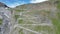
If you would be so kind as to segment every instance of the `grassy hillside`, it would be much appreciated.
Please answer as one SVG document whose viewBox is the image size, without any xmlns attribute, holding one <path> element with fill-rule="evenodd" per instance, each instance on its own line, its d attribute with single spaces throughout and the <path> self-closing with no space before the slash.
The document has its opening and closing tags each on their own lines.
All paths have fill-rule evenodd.
<svg viewBox="0 0 60 34">
<path fill-rule="evenodd" d="M 14 14 L 15 16 L 14 16 L 18 22 L 18 24 L 20 24 L 21 26 L 39 32 L 44 31 L 42 32 L 43 34 L 60 34 L 60 5 L 59 5 L 60 3 L 56 3 L 56 4 L 53 3 L 53 4 L 50 2 L 49 1 L 46 1 L 41 3 L 36 3 L 35 4 L 33 3 L 33 4 L 25 4 L 25 5 L 17 6 L 16 8 L 13 9 L 15 10 L 15 14 Z M 39 25 L 39 26 L 33 26 L 33 25 L 29 25 L 27 26 L 27 25 L 21 25 L 21 24 L 44 24 L 45 26 L 42 25 Z M 23 30 L 20 31 L 24 34 L 25 32 L 27 32 L 26 30 L 25 32 Z M 48 24 L 47 26 L 45 24 Z M 27 34 L 30 34 L 30 33 L 27 33 Z M 43 32 L 45 32 L 45 33 L 43 33 Z M 24 33 L 23 32 L 24 32 Z"/>
</svg>

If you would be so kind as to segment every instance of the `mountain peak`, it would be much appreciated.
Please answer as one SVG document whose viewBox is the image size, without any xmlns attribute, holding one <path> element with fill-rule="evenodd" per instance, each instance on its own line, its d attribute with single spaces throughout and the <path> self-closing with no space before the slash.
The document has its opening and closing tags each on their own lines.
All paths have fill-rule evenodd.
<svg viewBox="0 0 60 34">
<path fill-rule="evenodd" d="M 0 7 L 8 7 L 8 6 L 1 2 L 0 3 Z"/>
</svg>

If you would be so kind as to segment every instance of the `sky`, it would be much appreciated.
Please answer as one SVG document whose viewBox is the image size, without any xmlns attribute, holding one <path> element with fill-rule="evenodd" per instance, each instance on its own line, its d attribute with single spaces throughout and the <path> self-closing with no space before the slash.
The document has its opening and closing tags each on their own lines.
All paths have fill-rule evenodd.
<svg viewBox="0 0 60 34">
<path fill-rule="evenodd" d="M 46 0 L 0 0 L 0 2 L 1 2 L 12 8 L 13 8 L 20 5 L 32 3 L 39 3 L 44 1 L 48 1 Z"/>
</svg>

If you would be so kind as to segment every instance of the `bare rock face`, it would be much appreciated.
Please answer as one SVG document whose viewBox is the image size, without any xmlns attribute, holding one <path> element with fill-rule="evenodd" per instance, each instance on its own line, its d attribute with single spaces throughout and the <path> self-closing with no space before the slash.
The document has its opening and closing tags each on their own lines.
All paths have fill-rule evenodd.
<svg viewBox="0 0 60 34">
<path fill-rule="evenodd" d="M 1 29 L 0 34 L 9 34 L 10 30 L 10 23 L 11 19 L 10 21 L 11 15 L 11 11 L 7 9 L 5 9 L 9 7 L 3 3 L 0 2 L 0 16 L 2 17 L 2 21 L 1 24 L 2 22 L 0 29 L 0 31 Z"/>
</svg>

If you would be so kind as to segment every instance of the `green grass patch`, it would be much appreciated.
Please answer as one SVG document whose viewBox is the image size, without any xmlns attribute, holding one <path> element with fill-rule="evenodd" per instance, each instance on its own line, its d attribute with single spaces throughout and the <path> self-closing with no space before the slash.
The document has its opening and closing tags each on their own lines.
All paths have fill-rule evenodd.
<svg viewBox="0 0 60 34">
<path fill-rule="evenodd" d="M 51 34 L 56 33 L 54 31 L 54 27 L 53 29 L 49 26 L 36 26 L 34 29 L 39 32 L 44 31 L 43 33 L 46 34 L 45 32 L 49 33 L 47 34 Z"/>
<path fill-rule="evenodd" d="M 57 0 L 57 8 L 60 9 L 60 0 Z"/>
<path fill-rule="evenodd" d="M 19 19 L 21 20 L 18 20 L 19 25 L 20 24 L 24 23 L 23 20 L 24 19 Z"/>
<path fill-rule="evenodd" d="M 28 20 L 19 19 L 18 22 L 20 24 L 32 24 L 34 23 Z"/>
<path fill-rule="evenodd" d="M 18 19 L 20 15 L 15 15 L 15 19 L 17 20 Z"/>
<path fill-rule="evenodd" d="M 57 6 L 58 9 L 60 9 L 60 3 L 58 3 Z"/>
<path fill-rule="evenodd" d="M 36 26 L 35 25 L 34 30 L 40 32 L 41 30 L 41 26 Z"/>
<path fill-rule="evenodd" d="M 24 10 L 16 10 L 14 11 L 21 12 L 26 11 Z"/>
<path fill-rule="evenodd" d="M 33 22 L 32 22 L 28 20 L 27 20 L 26 24 L 33 24 Z"/>
<path fill-rule="evenodd" d="M 60 19 L 60 10 L 57 14 L 59 21 Z"/>
<path fill-rule="evenodd" d="M 60 21 L 57 19 L 52 19 L 52 21 L 53 25 L 54 25 L 58 26 L 60 23 Z"/>
<path fill-rule="evenodd" d="M 3 20 L 1 18 L 0 21 L 0 25 L 1 25 Z"/>
<path fill-rule="evenodd" d="M 60 34 L 60 0 L 59 1 L 57 4 L 58 11 L 57 16 L 58 14 L 58 19 L 54 19 L 52 20 L 53 24 L 57 27 L 57 33 L 55 34 Z"/>
<path fill-rule="evenodd" d="M 53 30 L 50 26 L 41 26 L 41 30 L 44 31 L 48 31 L 48 33 L 53 33 L 54 28 Z"/>
<path fill-rule="evenodd" d="M 60 20 L 58 19 L 52 19 L 53 26 L 54 25 L 57 29 L 56 34 L 60 34 Z"/>
<path fill-rule="evenodd" d="M 19 32 L 19 34 L 24 34 L 23 29 L 20 29 Z"/>
</svg>

